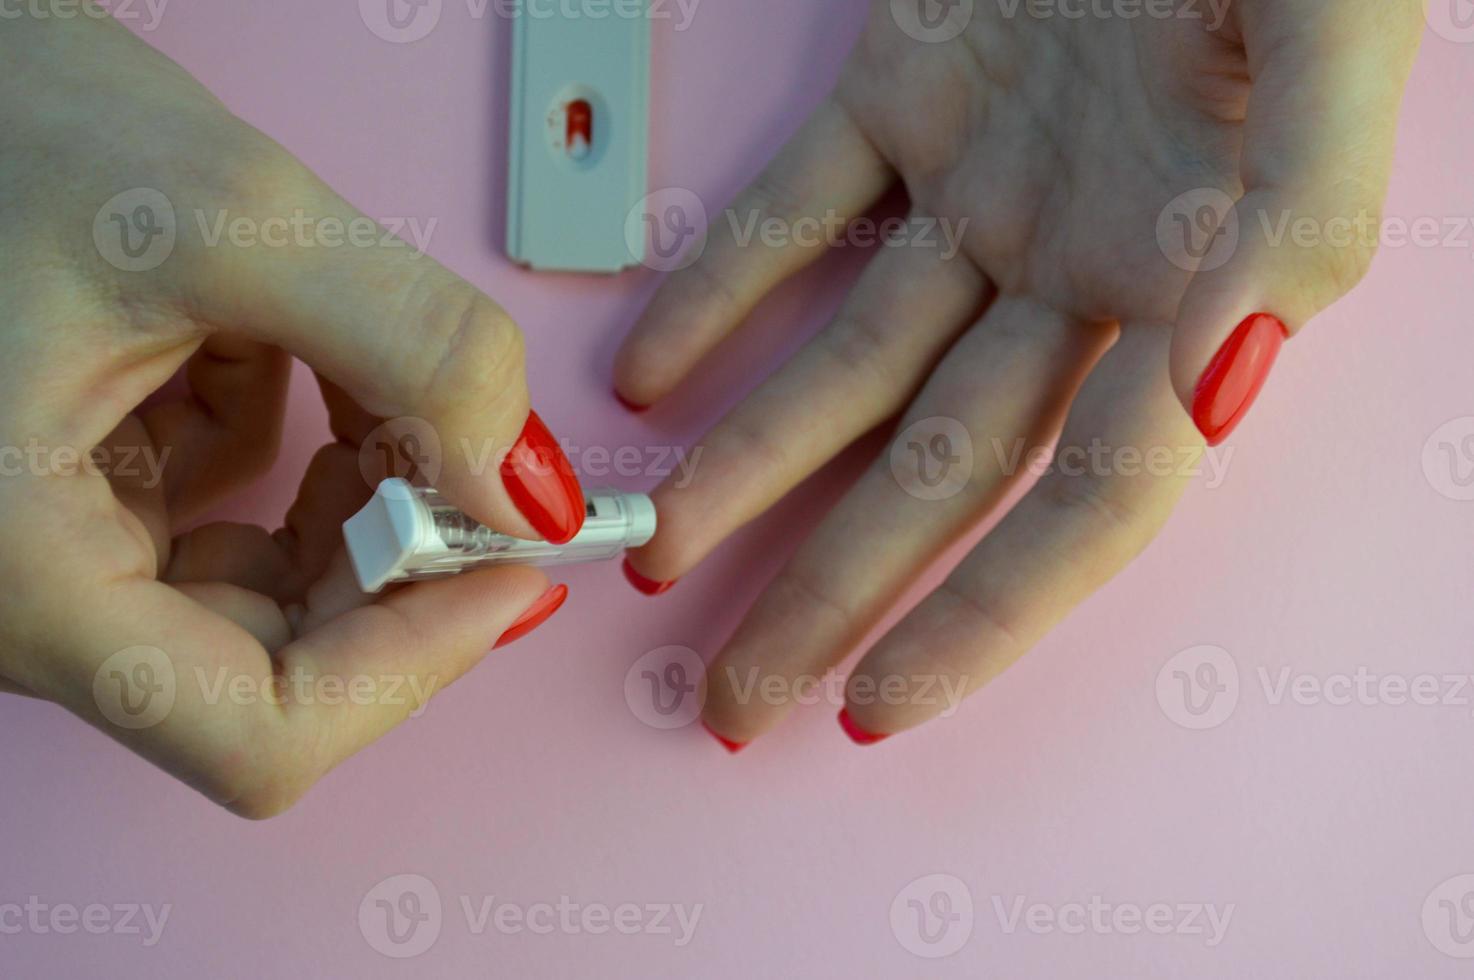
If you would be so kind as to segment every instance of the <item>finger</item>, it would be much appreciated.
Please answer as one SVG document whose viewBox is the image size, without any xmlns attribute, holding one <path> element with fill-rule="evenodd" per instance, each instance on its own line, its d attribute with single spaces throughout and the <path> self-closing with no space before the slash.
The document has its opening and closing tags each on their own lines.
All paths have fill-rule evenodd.
<svg viewBox="0 0 1474 980">
<path fill-rule="evenodd" d="M 232 189 L 232 221 L 247 220 L 262 230 L 262 240 L 238 247 L 226 236 L 213 248 L 181 249 L 179 272 L 191 280 L 182 299 L 197 318 L 291 352 L 339 386 L 370 414 L 395 421 L 395 434 L 416 436 L 415 464 L 433 471 L 438 488 L 452 501 L 492 527 L 517 536 L 566 542 L 582 527 L 583 496 L 561 448 L 529 404 L 524 373 L 524 339 L 510 317 L 487 296 L 404 241 L 385 234 L 279 148 L 271 146 L 240 166 L 251 178 Z M 282 222 L 306 218 L 309 233 L 280 232 Z"/>
<path fill-rule="evenodd" d="M 346 549 L 340 547 L 331 558 L 320 576 L 310 585 L 300 607 L 288 608 L 288 617 L 299 635 L 318 629 L 330 621 L 351 611 L 370 605 L 376 600 L 374 595 L 364 593 L 353 571 Z"/>
<path fill-rule="evenodd" d="M 205 525 L 172 539 L 170 559 L 160 578 L 172 584 L 225 582 L 264 595 L 282 605 L 303 603 L 307 589 L 324 575 L 331 561 L 343 548 L 342 524 L 366 503 L 372 492 L 359 474 L 357 453 L 339 442 L 321 448 L 312 460 L 283 527 L 272 534 L 258 526 L 222 522 Z"/>
<path fill-rule="evenodd" d="M 411 698 L 387 699 L 367 705 L 317 705 L 293 718 L 294 741 L 320 746 L 310 771 L 312 781 L 378 739 L 412 715 L 432 696 L 447 688 L 483 659 L 551 591 L 545 573 L 523 565 L 472 572 L 439 582 L 413 584 L 383 597 L 380 601 L 339 616 L 277 654 L 287 673 L 299 669 L 311 677 L 405 677 Z M 287 793 L 287 802 L 301 794 Z"/>
<path fill-rule="evenodd" d="M 277 650 L 291 642 L 295 635 L 291 624 L 281 607 L 269 597 L 250 589 L 222 582 L 190 582 L 175 585 L 179 592 L 189 597 L 209 611 L 238 625 L 248 633 L 266 650 Z"/>
<path fill-rule="evenodd" d="M 107 465 L 96 470 L 105 477 L 113 498 L 131 516 L 133 525 L 141 528 L 161 563 L 168 561 L 171 530 L 171 519 L 164 490 L 165 477 L 173 452 L 154 443 L 139 415 L 129 413 L 97 444 L 101 458 Z"/>
<path fill-rule="evenodd" d="M 315 375 L 324 403 L 328 411 L 330 431 L 341 443 L 356 447 L 361 446 L 385 420 L 366 411 L 340 387 L 319 374 Z"/>
<path fill-rule="evenodd" d="M 745 229 L 760 229 L 773 220 L 789 231 L 818 222 L 847 223 L 877 201 L 892 183 L 895 176 L 846 109 L 831 97 L 821 106 L 754 183 L 710 227 L 704 251 L 693 265 L 670 276 L 620 349 L 615 366 L 615 388 L 620 397 L 633 406 L 649 406 L 664 396 L 780 282 L 822 257 L 827 247 L 812 236 L 785 233 L 782 243 L 764 246 L 759 235 L 744 243 Z"/>
<path fill-rule="evenodd" d="M 760 597 L 708 671 L 705 723 L 731 743 L 744 744 L 777 725 L 792 707 L 791 697 L 752 697 L 752 691 L 796 692 L 803 678 L 821 676 L 853 650 L 944 549 L 963 536 L 994 508 L 1026 470 L 1028 447 L 1047 445 L 1059 428 L 1065 407 L 1112 334 L 1069 319 L 1019 297 L 1000 297 L 979 325 L 957 342 L 908 411 L 895 442 L 899 453 L 885 452 L 826 517 Z M 913 455 L 912 446 L 929 446 L 932 435 L 945 433 L 955 461 Z M 940 473 L 953 478 L 932 491 L 922 479 Z"/>
<path fill-rule="evenodd" d="M 0 677 L 0 694 L 8 694 L 35 699 L 37 695 L 25 688 L 19 685 L 4 679 Z"/>
<path fill-rule="evenodd" d="M 699 442 L 704 454 L 693 474 L 668 478 L 653 494 L 662 523 L 653 541 L 630 557 L 640 581 L 670 583 L 700 562 L 721 541 L 768 508 L 854 440 L 900 411 L 959 332 L 977 315 L 988 296 L 987 279 L 966 259 L 947 256 L 935 249 L 896 246 L 880 250 L 834 321 Z"/>
<path fill-rule="evenodd" d="M 275 460 L 280 443 L 287 390 L 290 377 L 290 358 L 282 350 L 238 337 L 216 334 L 207 337 L 199 350 L 190 358 L 186 370 L 189 391 L 186 398 L 159 403 L 138 413 L 152 448 L 158 454 L 167 510 L 172 528 L 189 525 L 231 493 L 261 477 Z"/>
<path fill-rule="evenodd" d="M 1172 379 L 1179 398 L 1210 445 L 1224 441 L 1244 417 L 1262 387 L 1285 339 L 1356 285 L 1369 268 L 1381 231 L 1381 211 L 1388 183 L 1398 110 L 1423 21 L 1416 3 L 1350 0 L 1336 3 L 1247 5 L 1241 14 L 1252 87 L 1240 167 L 1245 191 L 1229 221 L 1237 224 L 1238 244 L 1229 252 L 1209 252 L 1209 260 L 1195 276 L 1181 304 L 1171 358 Z"/>
<path fill-rule="evenodd" d="M 187 362 L 188 394 L 183 398 L 162 402 L 125 417 L 98 444 L 99 461 L 117 500 L 147 528 L 157 553 L 168 561 L 170 536 L 178 527 L 188 525 L 231 493 L 255 480 L 272 464 L 278 451 L 291 360 L 278 349 L 225 335 L 207 337 Z"/>
<path fill-rule="evenodd" d="M 162 581 L 178 586 L 188 583 L 226 583 L 270 598 L 276 602 L 288 602 L 298 598 L 305 587 L 290 556 L 266 530 L 260 526 L 229 522 L 217 522 L 204 525 L 173 539 L 170 551 L 170 561 L 159 576 Z"/>
<path fill-rule="evenodd" d="M 282 545 L 258 526 L 213 523 L 190 533 L 176 548 L 176 559 L 162 579 L 214 612 L 240 625 L 268 649 L 277 650 L 293 638 L 309 632 L 350 611 L 374 604 L 376 596 L 362 592 L 342 544 L 312 572 L 295 565 Z"/>
<path fill-rule="evenodd" d="M 1189 480 L 1184 465 L 1201 454 L 1202 440 L 1178 410 L 1165 371 L 1170 334 L 1164 326 L 1131 325 L 1093 371 L 1072 406 L 1053 468 L 932 594 L 920 603 L 864 657 L 847 682 L 847 704 L 840 721 L 852 738 L 864 745 L 954 710 L 959 699 L 981 687 L 1015 661 L 1079 603 L 1128 564 L 1157 534 Z"/>
<path fill-rule="evenodd" d="M 337 618 L 270 655 L 251 632 L 175 589 L 147 579 L 101 582 L 73 574 L 66 601 L 38 599 L 33 608 L 50 627 L 18 661 L 27 672 L 18 680 L 85 718 L 100 729 L 241 815 L 261 818 L 284 811 L 330 769 L 404 720 L 478 661 L 547 589 L 546 577 L 532 568 L 510 568 L 472 573 L 441 582 L 415 584 Z M 249 595 L 228 596 L 217 588 L 212 605 L 223 609 L 251 602 Z"/>
<path fill-rule="evenodd" d="M 331 444 L 320 449 L 309 465 L 294 503 L 288 511 L 283 528 L 273 534 L 273 539 L 291 559 L 298 572 L 301 581 L 310 582 L 320 577 L 333 559 L 344 547 L 342 525 L 366 505 L 374 491 L 362 480 L 356 452 L 341 444 Z"/>
</svg>

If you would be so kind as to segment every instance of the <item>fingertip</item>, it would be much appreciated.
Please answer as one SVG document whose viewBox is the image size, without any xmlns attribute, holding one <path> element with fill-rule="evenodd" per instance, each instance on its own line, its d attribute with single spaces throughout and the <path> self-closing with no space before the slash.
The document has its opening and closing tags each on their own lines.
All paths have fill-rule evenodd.
<svg viewBox="0 0 1474 980">
<path fill-rule="evenodd" d="M 747 747 L 748 742 L 741 742 L 725 737 L 711 727 L 704 719 L 701 723 L 704 729 L 731 754 L 737 754 Z"/>
<path fill-rule="evenodd" d="M 616 388 L 613 392 L 614 397 L 618 403 L 628 411 L 635 414 L 641 414 L 649 410 L 651 406 L 646 404 L 641 404 L 627 398 Z"/>
<path fill-rule="evenodd" d="M 844 707 L 838 715 L 838 722 L 845 735 L 858 745 L 863 746 L 870 746 L 878 743 L 890 737 L 890 733 L 879 733 L 870 731 L 858 724 L 850 714 L 848 707 Z"/>
<path fill-rule="evenodd" d="M 1214 355 L 1194 387 L 1191 408 L 1192 420 L 1211 447 L 1221 445 L 1246 417 L 1263 388 L 1289 333 L 1283 322 L 1272 314 L 1256 313 L 1242 320 Z"/>
<path fill-rule="evenodd" d="M 646 332 L 643 320 L 625 340 L 615 359 L 613 374 L 612 392 L 616 400 L 627 409 L 637 413 L 642 412 L 661 399 L 681 378 L 665 379 L 671 350 L 652 349 L 645 336 Z"/>
<path fill-rule="evenodd" d="M 580 531 L 586 517 L 586 504 L 580 484 L 565 453 L 537 412 L 531 411 L 518 440 L 501 464 L 500 472 L 506 492 L 518 510 L 540 537 L 556 545 L 566 544 Z"/>
<path fill-rule="evenodd" d="M 626 557 L 623 562 L 622 567 L 625 576 L 632 586 L 645 595 L 654 597 L 663 594 L 675 586 L 678 580 L 662 581 L 649 578 L 635 569 L 630 559 Z"/>
<path fill-rule="evenodd" d="M 551 587 L 536 600 L 500 635 L 492 649 L 498 649 L 508 645 L 528 635 L 552 617 L 564 604 L 569 594 L 569 590 L 567 584 L 559 584 Z"/>
</svg>

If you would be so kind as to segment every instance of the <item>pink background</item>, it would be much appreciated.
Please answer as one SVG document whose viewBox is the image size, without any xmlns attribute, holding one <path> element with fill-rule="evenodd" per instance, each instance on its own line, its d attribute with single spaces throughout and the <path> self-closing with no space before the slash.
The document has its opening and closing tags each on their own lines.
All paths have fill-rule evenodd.
<svg viewBox="0 0 1474 980">
<path fill-rule="evenodd" d="M 1256 673 L 1441 675 L 1471 670 L 1474 504 L 1445 497 L 1424 474 L 1424 444 L 1447 421 L 1474 416 L 1470 231 L 1460 247 L 1385 250 L 1368 282 L 1290 347 L 1219 488 L 1195 487 L 1157 545 L 956 717 L 865 751 L 842 738 L 830 704 L 809 707 L 735 759 L 695 727 L 661 732 L 641 722 L 624 698 L 625 671 L 650 649 L 685 644 L 709 659 L 837 484 L 818 480 L 741 534 L 661 601 L 636 596 L 612 565 L 569 570 L 570 604 L 531 638 L 495 656 L 403 729 L 337 771 L 288 816 L 262 825 L 232 818 L 54 707 L 9 698 L 0 709 L 0 902 L 172 904 L 161 943 L 149 950 L 131 935 L 0 935 L 0 976 L 118 976 L 1079 977 L 1458 977 L 1474 966 L 1439 952 L 1421 920 L 1425 897 L 1441 882 L 1474 869 L 1473 704 L 1272 705 Z M 787 349 L 827 317 L 856 266 L 845 256 L 769 301 L 723 365 L 643 420 L 618 410 L 607 388 L 614 347 L 657 282 L 644 271 L 614 280 L 529 275 L 500 256 L 507 23 L 448 0 L 438 29 L 417 44 L 389 44 L 366 29 L 353 2 L 175 0 L 149 38 L 374 216 L 438 218 L 431 253 L 500 299 L 525 326 L 534 399 L 559 435 L 586 447 L 689 445 Z M 864 0 L 704 0 L 688 32 L 656 24 L 651 186 L 688 186 L 715 203 L 736 192 L 828 89 L 864 17 Z M 1412 83 L 1389 215 L 1456 219 L 1474 215 L 1474 132 L 1464 111 L 1474 80 L 1474 49 L 1430 34 Z M 499 902 L 702 903 L 695 939 L 682 949 L 668 936 L 471 934 L 458 899 L 493 895 Z M 1055 907 L 1099 897 L 1112 904 L 1234 904 L 1226 939 L 1210 949 L 1202 936 L 1005 932 L 993 909 L 1020 896 Z M 387 876 L 425 875 L 446 903 L 440 939 L 422 957 L 401 961 L 379 955 L 358 928 L 359 901 Z M 1239 706 L 1220 727 L 1195 732 L 1175 724 L 1156 696 L 1157 672 L 1178 652 L 1203 643 L 1228 649 L 1242 678 Z M 915 878 L 951 874 L 972 895 L 976 924 L 960 953 L 924 960 L 890 921 L 891 902 Z M 294 388 L 289 444 L 267 488 L 232 514 L 274 524 L 327 428 L 306 376 Z"/>
</svg>

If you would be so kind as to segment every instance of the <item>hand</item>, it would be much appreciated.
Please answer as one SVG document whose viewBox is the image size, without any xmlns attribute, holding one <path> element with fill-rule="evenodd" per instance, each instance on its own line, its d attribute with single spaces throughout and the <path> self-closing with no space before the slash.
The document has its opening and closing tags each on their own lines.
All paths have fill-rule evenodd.
<svg viewBox="0 0 1474 980">
<path fill-rule="evenodd" d="M 391 433 L 420 419 L 438 434 L 446 451 L 437 484 L 454 503 L 506 534 L 565 540 L 582 524 L 583 498 L 565 458 L 527 405 L 521 334 L 501 309 L 461 279 L 382 233 L 274 143 L 235 118 L 184 72 L 110 21 L 19 18 L 0 28 L 0 124 L 0 258 L 7 272 L 0 289 L 0 595 L 0 689 L 56 701 L 240 815 L 259 817 L 281 812 L 334 765 L 373 741 L 474 665 L 496 641 L 514 639 L 547 617 L 567 593 L 533 569 L 504 569 L 404 587 L 375 600 L 358 592 L 342 549 L 341 523 L 369 498 L 373 478 L 360 471 L 360 445 L 389 416 Z M 180 531 L 270 467 L 280 438 L 290 363 L 288 351 L 318 370 L 337 441 L 316 454 L 282 531 L 219 523 Z M 139 406 L 187 363 L 188 392 Z M 255 233 L 212 237 L 239 220 Z M 306 236 L 284 224 L 301 216 L 314 223 Z"/>
<path fill-rule="evenodd" d="M 834 321 L 709 433 L 695 481 L 656 490 L 661 530 L 626 566 L 637 586 L 659 592 L 862 434 L 900 414 L 902 460 L 916 447 L 929 457 L 938 418 L 951 420 L 976 447 L 972 474 L 952 497 L 936 500 L 882 454 L 771 583 L 709 671 L 705 722 L 716 735 L 739 747 L 778 724 L 792 700 L 753 697 L 766 681 L 783 690 L 840 662 L 936 557 L 999 503 L 1024 466 L 1008 465 L 1017 448 L 1046 447 L 1060 432 L 1059 459 L 1085 460 L 1093 444 L 1114 451 L 1193 453 L 1226 437 L 1247 411 L 1284 339 L 1353 286 L 1368 269 L 1388 177 L 1398 106 L 1423 23 L 1416 0 L 1237 0 L 1213 23 L 1217 3 L 1182 4 L 1173 17 L 1066 17 L 979 1 L 961 36 L 935 44 L 912 7 L 965 13 L 971 6 L 925 0 L 877 0 L 866 31 L 831 97 L 712 230 L 700 259 L 665 283 L 616 359 L 616 393 L 636 407 L 667 395 L 778 284 L 824 254 L 795 233 L 804 219 L 857 218 L 899 180 L 917 218 L 964 230 L 958 257 L 919 243 L 880 248 Z M 1186 481 L 1137 464 L 1059 467 L 1044 477 L 938 588 L 867 652 L 849 679 L 842 725 L 861 743 L 920 725 L 948 707 L 939 690 L 974 691 L 999 674 L 1156 536 Z M 1172 243 L 1173 218 L 1188 219 L 1215 249 L 1204 256 Z M 732 232 L 772 218 L 795 235 L 746 245 Z M 1279 238 L 1286 226 L 1321 232 Z M 1204 218 L 1201 203 L 1228 202 Z"/>
</svg>

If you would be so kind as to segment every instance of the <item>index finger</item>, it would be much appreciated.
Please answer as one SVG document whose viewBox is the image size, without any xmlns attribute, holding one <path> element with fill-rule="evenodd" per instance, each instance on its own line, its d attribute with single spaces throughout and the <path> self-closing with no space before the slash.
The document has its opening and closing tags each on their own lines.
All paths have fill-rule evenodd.
<svg viewBox="0 0 1474 980">
<path fill-rule="evenodd" d="M 415 437 L 410 464 L 434 471 L 434 480 L 446 497 L 490 527 L 521 537 L 566 542 L 582 527 L 583 494 L 558 442 L 530 405 L 526 384 L 524 338 L 510 316 L 492 299 L 426 254 L 433 225 L 427 223 L 413 243 L 400 238 L 355 208 L 267 137 L 247 130 L 227 167 L 229 172 L 203 187 L 180 180 L 162 182 L 153 206 L 173 210 L 176 241 L 160 266 L 134 272 L 97 263 L 126 297 L 152 310 L 163 304 L 207 330 L 232 332 L 289 351 L 338 385 L 371 415 L 390 420 L 391 442 Z"/>
</svg>

